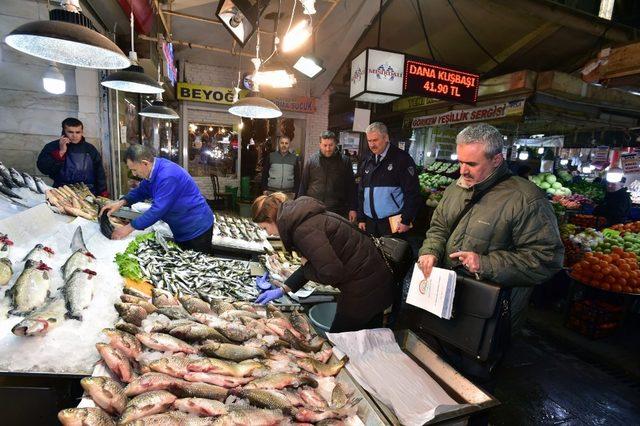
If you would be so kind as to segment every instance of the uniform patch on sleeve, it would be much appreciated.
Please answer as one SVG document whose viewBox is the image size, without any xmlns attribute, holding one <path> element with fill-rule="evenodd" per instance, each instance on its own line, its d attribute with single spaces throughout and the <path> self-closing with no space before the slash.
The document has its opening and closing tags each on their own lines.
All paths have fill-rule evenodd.
<svg viewBox="0 0 640 426">
<path fill-rule="evenodd" d="M 412 176 L 414 176 L 415 172 L 415 170 L 413 166 L 408 167 L 408 173 Z"/>
</svg>

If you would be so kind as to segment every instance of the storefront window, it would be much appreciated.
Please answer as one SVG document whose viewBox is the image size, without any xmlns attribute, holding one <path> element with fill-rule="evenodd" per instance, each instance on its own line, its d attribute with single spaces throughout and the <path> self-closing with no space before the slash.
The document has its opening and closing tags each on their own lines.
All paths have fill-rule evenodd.
<svg viewBox="0 0 640 426">
<path fill-rule="evenodd" d="M 220 178 L 235 178 L 237 173 L 238 153 L 238 136 L 230 125 L 223 125 L 211 123 L 189 123 L 189 127 L 188 131 L 189 137 L 189 157 L 188 161 L 190 174 L 195 177 L 216 176 Z"/>
</svg>

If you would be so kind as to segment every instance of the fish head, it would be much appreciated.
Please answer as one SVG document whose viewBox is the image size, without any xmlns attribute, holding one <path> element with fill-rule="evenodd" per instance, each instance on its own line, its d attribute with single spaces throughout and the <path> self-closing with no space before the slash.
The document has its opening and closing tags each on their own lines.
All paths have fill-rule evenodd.
<svg viewBox="0 0 640 426">
<path fill-rule="evenodd" d="M 64 425 L 78 425 L 80 426 L 85 424 L 85 421 L 89 413 L 85 410 L 80 410 L 76 408 L 70 408 L 62 410 L 58 414 L 58 418 L 60 422 Z"/>
<path fill-rule="evenodd" d="M 4 263 L 5 264 L 10 267 L 12 267 L 12 264 L 9 258 L 3 257 L 5 258 L 0 258 L 0 262 Z"/>
<path fill-rule="evenodd" d="M 49 324 L 46 320 L 38 319 L 33 320 L 29 319 L 25 319 L 16 325 L 12 328 L 12 334 L 19 336 L 30 336 L 35 335 L 42 334 L 46 332 L 49 326 Z"/>
</svg>

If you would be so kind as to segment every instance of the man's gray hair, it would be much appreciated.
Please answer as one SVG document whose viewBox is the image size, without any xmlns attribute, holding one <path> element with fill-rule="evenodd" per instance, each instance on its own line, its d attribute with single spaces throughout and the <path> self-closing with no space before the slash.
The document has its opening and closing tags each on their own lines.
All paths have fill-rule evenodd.
<svg viewBox="0 0 640 426">
<path fill-rule="evenodd" d="M 502 153 L 503 147 L 503 136 L 495 127 L 485 123 L 476 123 L 468 126 L 459 133 L 456 138 L 456 145 L 464 145 L 478 143 L 483 145 L 484 147 L 485 156 L 490 159 L 496 155 Z"/>
<path fill-rule="evenodd" d="M 139 163 L 145 160 L 151 162 L 154 160 L 155 155 L 154 150 L 150 147 L 140 144 L 130 145 L 125 154 L 125 161 L 130 160 L 131 162 L 135 162 Z"/>
<path fill-rule="evenodd" d="M 367 133 L 377 132 L 381 135 L 389 135 L 387 126 L 384 123 L 380 122 L 374 122 L 367 126 L 366 130 L 364 131 Z"/>
</svg>

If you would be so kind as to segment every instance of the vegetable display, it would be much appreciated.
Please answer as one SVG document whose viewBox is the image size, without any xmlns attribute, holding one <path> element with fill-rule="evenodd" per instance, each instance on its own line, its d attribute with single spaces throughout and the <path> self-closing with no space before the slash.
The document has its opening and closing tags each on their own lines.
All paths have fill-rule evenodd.
<svg viewBox="0 0 640 426">
<path fill-rule="evenodd" d="M 115 261 L 118 266 L 119 272 L 122 277 L 128 278 L 139 281 L 143 279 L 142 271 L 141 271 L 138 260 L 134 257 L 138 250 L 140 243 L 147 240 L 155 238 L 155 234 L 153 232 L 137 236 L 128 246 L 126 250 L 122 253 L 117 253 L 115 257 Z"/>
<path fill-rule="evenodd" d="M 530 178 L 538 187 L 546 191 L 546 193 L 552 195 L 556 195 L 567 196 L 572 195 L 572 191 L 568 188 L 564 187 L 563 185 L 554 174 L 550 173 L 542 173 L 537 175 Z"/>
</svg>

